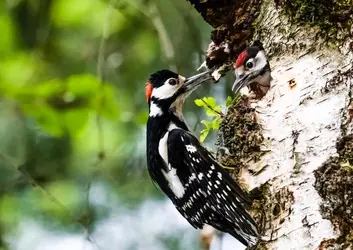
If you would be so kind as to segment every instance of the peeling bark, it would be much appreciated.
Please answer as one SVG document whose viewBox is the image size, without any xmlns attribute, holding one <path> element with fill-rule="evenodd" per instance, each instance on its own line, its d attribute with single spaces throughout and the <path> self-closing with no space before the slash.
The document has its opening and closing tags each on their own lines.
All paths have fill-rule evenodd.
<svg viewBox="0 0 353 250">
<path fill-rule="evenodd" d="M 219 158 L 223 164 L 236 169 L 232 172 L 237 181 L 245 188 L 250 190 L 255 199 L 251 212 L 262 229 L 262 240 L 256 249 L 286 249 L 301 250 L 324 249 L 352 249 L 353 211 L 352 202 L 353 172 L 350 168 L 353 164 L 353 152 L 349 146 L 353 145 L 352 128 L 352 107 L 353 65 L 351 24 L 352 4 L 348 1 L 304 1 L 302 6 L 298 1 L 280 0 L 244 1 L 218 1 L 230 7 L 217 9 L 217 1 L 190 1 L 208 22 L 217 30 L 221 27 L 228 31 L 218 40 L 213 38 L 206 57 L 207 67 L 223 67 L 227 69 L 239 52 L 239 48 L 257 38 L 263 43 L 269 57 L 272 70 L 272 86 L 266 96 L 254 103 L 247 102 L 243 97 L 241 102 L 230 108 L 220 130 Z M 233 15 L 240 6 L 252 13 L 243 29 L 231 27 L 232 20 L 242 20 L 238 14 Z M 233 39 L 238 33 L 247 34 Z M 250 146 L 252 141 L 256 147 Z M 298 13 L 294 16 L 288 13 Z"/>
<path fill-rule="evenodd" d="M 214 29 L 211 33 L 211 37 L 212 43 L 207 51 L 206 62 L 208 68 L 218 68 L 224 66 L 227 71 L 236 57 L 248 44 L 253 34 L 253 29 L 252 24 L 256 18 L 259 12 L 260 0 L 244 0 L 240 1 L 236 0 L 188 0 L 202 16 Z"/>
</svg>

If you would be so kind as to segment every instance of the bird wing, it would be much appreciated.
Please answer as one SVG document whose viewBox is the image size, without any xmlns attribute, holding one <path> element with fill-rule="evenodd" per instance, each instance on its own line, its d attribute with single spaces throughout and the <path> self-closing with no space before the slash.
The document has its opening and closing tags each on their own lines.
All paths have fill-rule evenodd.
<svg viewBox="0 0 353 250">
<path fill-rule="evenodd" d="M 222 167 L 215 161 L 213 156 L 207 151 L 193 135 L 186 131 L 179 129 L 174 129 L 169 132 L 167 143 L 169 167 L 171 169 L 176 169 L 176 175 L 183 186 L 182 195 L 176 196 L 172 200 L 180 213 L 196 228 L 202 228 L 204 223 L 215 226 L 219 230 L 228 232 L 238 239 L 244 237 L 239 235 L 248 235 L 257 236 L 256 224 L 243 207 L 246 204 L 250 204 L 250 201 L 245 193 Z M 220 222 L 220 218 L 227 221 L 227 223 Z M 222 228 L 223 225 L 228 228 Z"/>
</svg>

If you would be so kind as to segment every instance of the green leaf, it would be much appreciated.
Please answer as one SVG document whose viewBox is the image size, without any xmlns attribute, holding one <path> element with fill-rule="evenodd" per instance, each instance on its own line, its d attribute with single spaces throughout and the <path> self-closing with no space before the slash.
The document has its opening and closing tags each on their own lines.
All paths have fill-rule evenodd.
<svg viewBox="0 0 353 250">
<path fill-rule="evenodd" d="M 212 129 L 217 130 L 219 129 L 221 123 L 221 119 L 218 117 L 214 119 L 213 119 L 211 123 L 212 125 Z"/>
<path fill-rule="evenodd" d="M 209 129 L 205 129 L 201 131 L 200 140 L 200 141 L 202 144 L 205 140 L 209 132 Z"/>
<path fill-rule="evenodd" d="M 200 107 L 202 107 L 206 104 L 200 99 L 196 99 L 195 101 L 194 99 L 195 104 Z"/>
<path fill-rule="evenodd" d="M 15 225 L 20 221 L 21 217 L 22 216 L 19 208 L 23 208 L 23 204 L 16 199 L 14 195 L 6 194 L 6 193 L 1 197 L 0 202 L 0 222 L 2 226 L 5 226 L 8 230 L 12 229 L 11 230 L 15 228 Z"/>
<path fill-rule="evenodd" d="M 30 103 L 26 104 L 23 104 L 23 108 L 25 112 L 26 113 L 30 116 L 34 117 L 34 118 L 39 126 L 45 131 L 50 134 L 54 136 L 61 136 L 64 132 L 61 125 L 62 124 L 60 115 L 53 109 L 49 106 L 43 103 Z"/>
<path fill-rule="evenodd" d="M 80 75 L 74 75 L 69 77 L 67 81 L 67 91 L 73 93 L 74 95 L 85 96 L 95 96 L 99 90 L 100 84 L 101 84 L 99 80 L 96 76 L 89 74 L 82 74 Z"/>
<path fill-rule="evenodd" d="M 73 137 L 79 136 L 83 131 L 85 129 L 89 119 L 89 110 L 87 109 L 75 109 L 73 110 L 69 110 L 65 112 L 61 115 L 62 119 L 61 120 L 63 123 L 63 127 L 67 127 L 66 128 Z"/>
<path fill-rule="evenodd" d="M 38 84 L 34 86 L 27 86 L 23 89 L 27 89 L 27 93 L 29 93 L 36 96 L 37 97 L 50 97 L 56 95 L 57 95 L 63 92 L 65 87 L 64 82 L 59 79 L 55 79 L 48 81 Z"/>
<path fill-rule="evenodd" d="M 207 129 L 210 129 L 212 127 L 211 122 L 206 120 L 202 120 L 201 123 L 204 124 Z"/>
<path fill-rule="evenodd" d="M 214 98 L 212 97 L 207 97 L 203 98 L 203 100 L 209 107 L 210 108 L 214 109 L 216 106 L 216 102 Z"/>
<path fill-rule="evenodd" d="M 16 36 L 16 32 L 15 27 L 17 27 L 14 23 L 15 18 L 11 18 L 11 15 L 7 15 L 2 13 L 0 13 L 0 28 L 1 32 L 0 47 L 0 54 L 4 55 L 9 52 L 15 47 L 17 38 L 18 39 L 22 39 L 20 37 Z M 6 7 L 6 2 L 5 5 Z"/>
<path fill-rule="evenodd" d="M 213 117 L 212 121 L 202 120 L 201 122 L 205 127 L 206 128 L 201 131 L 200 140 L 202 142 L 205 140 L 208 135 L 210 130 L 212 129 L 214 130 L 218 130 L 220 126 L 221 122 L 222 116 L 221 117 L 222 110 L 221 106 L 217 106 L 216 103 L 215 99 L 212 97 L 203 97 L 205 98 L 195 100 L 195 104 L 200 107 L 202 107 L 205 109 L 207 117 L 208 116 Z"/>
<path fill-rule="evenodd" d="M 226 107 L 230 107 L 233 103 L 233 98 L 229 96 L 228 96 L 226 100 Z"/>
<path fill-rule="evenodd" d="M 220 116 L 221 111 L 221 107 L 220 106 L 216 106 L 212 109 L 208 107 L 206 107 L 207 111 L 206 109 L 206 115 L 212 117 L 216 116 Z"/>
<path fill-rule="evenodd" d="M 210 109 L 207 109 L 206 111 L 206 115 L 212 117 L 216 116 L 217 114 L 217 113 Z"/>
</svg>

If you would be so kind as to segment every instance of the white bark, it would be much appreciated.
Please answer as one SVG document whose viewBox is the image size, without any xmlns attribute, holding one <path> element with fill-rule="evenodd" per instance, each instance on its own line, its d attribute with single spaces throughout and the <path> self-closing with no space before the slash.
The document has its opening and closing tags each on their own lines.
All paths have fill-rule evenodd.
<svg viewBox="0 0 353 250">
<path fill-rule="evenodd" d="M 317 249 L 323 240 L 337 237 L 330 221 L 322 218 L 319 209 L 321 199 L 313 186 L 315 179 L 313 171 L 320 167 L 325 160 L 336 153 L 335 144 L 340 134 L 342 111 L 349 105 L 348 94 L 350 84 L 342 85 L 328 93 L 324 94 L 320 91 L 333 76 L 340 70 L 344 71 L 351 67 L 352 55 L 344 55 L 336 50 L 325 48 L 322 42 L 313 40 L 314 31 L 307 27 L 291 27 L 283 16 L 280 17 L 272 3 L 265 3 L 262 12 L 261 28 L 266 28 L 272 31 L 268 41 L 262 41 L 268 46 L 274 41 L 278 42 L 285 41 L 287 47 L 302 43 L 306 45 L 304 49 L 294 52 L 282 50 L 280 55 L 273 54 L 270 62 L 272 69 L 272 87 L 265 97 L 256 104 L 256 109 L 259 113 L 259 119 L 264 129 L 264 137 L 267 138 L 265 147 L 271 151 L 263 157 L 260 162 L 252 164 L 252 168 L 269 166 L 258 175 L 254 176 L 245 171 L 243 176 L 251 189 L 269 181 L 272 194 L 286 186 L 293 194 L 294 201 L 291 207 L 290 214 L 286 215 L 284 223 L 280 225 L 273 221 L 271 227 L 265 234 L 275 242 L 268 244 L 269 249 L 308 250 Z M 294 78 L 296 85 L 293 89 L 289 88 L 288 81 Z M 295 144 L 292 131 L 297 131 L 299 135 Z M 279 27 L 284 28 L 290 27 L 285 34 L 279 31 Z M 308 53 L 314 47 L 321 48 L 318 52 Z M 297 32 L 291 40 L 287 38 L 295 31 Z"/>
<path fill-rule="evenodd" d="M 313 28 L 293 25 L 275 8 L 273 1 L 265 0 L 262 5 L 261 15 L 258 20 L 255 38 L 260 38 L 271 57 L 270 61 L 273 79 L 271 89 L 263 99 L 254 104 L 258 113 L 258 118 L 264 129 L 263 134 L 266 139 L 263 148 L 271 151 L 262 157 L 260 161 L 255 163 L 250 163 L 250 168 L 256 172 L 263 169 L 256 177 L 245 170 L 241 173 L 250 190 L 268 181 L 271 195 L 286 187 L 293 195 L 293 200 L 279 217 L 285 220 L 280 224 L 278 219 L 268 221 L 264 239 L 273 241 L 265 243 L 268 249 L 291 250 L 310 250 L 317 249 L 323 240 L 337 237 L 340 232 L 335 232 L 330 221 L 323 219 L 319 211 L 321 199 L 314 187 L 315 178 L 314 171 L 320 167 L 323 162 L 336 153 L 335 144 L 341 132 L 340 128 L 344 113 L 349 103 L 348 91 L 353 81 L 342 84 L 326 94 L 320 91 L 338 70 L 345 71 L 352 66 L 352 53 L 348 53 L 347 45 L 341 47 L 341 50 L 327 48 L 322 41 L 313 39 L 316 32 Z M 295 78 L 296 85 L 292 90 L 287 82 Z M 295 130 L 299 133 L 296 142 L 292 135 Z M 232 247 L 223 249 L 241 249 Z M 314 47 L 317 52 L 310 52 Z M 216 243 L 214 249 L 219 249 Z M 271 31 L 264 34 L 264 30 Z"/>
</svg>

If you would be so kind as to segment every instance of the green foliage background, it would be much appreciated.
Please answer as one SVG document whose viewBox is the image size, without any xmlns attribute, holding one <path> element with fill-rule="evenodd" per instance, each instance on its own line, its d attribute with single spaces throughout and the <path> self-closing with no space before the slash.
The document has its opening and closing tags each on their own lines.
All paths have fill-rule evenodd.
<svg viewBox="0 0 353 250">
<path fill-rule="evenodd" d="M 170 0 L 74 0 L 9 0 L 0 2 L 0 213 L 0 249 L 11 249 L 6 239 L 10 235 L 16 235 L 20 221 L 27 217 L 34 219 L 51 229 L 75 232 L 91 231 L 99 220 L 109 215 L 106 206 L 89 203 L 90 187 L 96 183 L 103 185 L 114 199 L 119 200 L 125 208 L 133 210 L 145 199 L 159 199 L 163 197 L 151 183 L 145 168 L 145 123 L 147 119 L 147 107 L 144 96 L 144 84 L 148 75 L 158 69 L 167 68 L 178 71 L 187 76 L 193 74 L 202 61 L 208 44 L 210 28 L 186 1 Z M 187 116 L 190 125 L 198 123 L 200 110 L 190 101 Z M 197 92 L 197 98 L 209 94 L 209 87 Z M 223 96 L 224 86 L 211 90 Z"/>
</svg>

